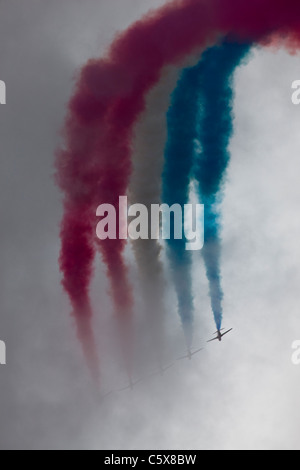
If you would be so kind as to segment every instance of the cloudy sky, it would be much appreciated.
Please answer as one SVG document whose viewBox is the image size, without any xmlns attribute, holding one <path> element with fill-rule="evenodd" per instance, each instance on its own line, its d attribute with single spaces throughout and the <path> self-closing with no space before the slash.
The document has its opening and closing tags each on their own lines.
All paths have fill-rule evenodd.
<svg viewBox="0 0 300 470">
<path fill-rule="evenodd" d="M 224 326 L 234 328 L 234 332 L 221 345 L 213 343 L 190 363 L 178 363 L 165 377 L 143 382 L 132 392 L 113 395 L 102 402 L 94 391 L 77 341 L 68 301 L 61 288 L 57 260 L 60 248 L 58 232 L 62 212 L 60 194 L 53 180 L 53 155 L 60 141 L 59 134 L 76 72 L 90 57 L 101 56 L 118 30 L 125 28 L 149 9 L 163 4 L 165 0 L 0 0 L 0 78 L 7 84 L 7 106 L 0 106 L 1 160 L 0 184 L 1 229 L 0 338 L 7 344 L 7 366 L 0 366 L 0 449 L 300 449 L 298 434 L 300 368 L 291 364 L 292 342 L 300 338 L 299 200 L 300 151 L 300 108 L 291 103 L 291 83 L 300 78 L 299 57 L 282 52 L 256 50 L 249 64 L 239 70 L 236 76 L 235 134 L 232 144 L 232 157 L 224 204 L 223 256 Z M 195 260 L 194 274 L 197 312 L 195 346 L 201 347 L 215 330 L 208 297 L 208 288 L 200 258 Z M 98 259 L 97 274 L 93 287 L 93 303 L 100 304 L 108 314 L 105 319 L 95 318 L 94 325 L 99 339 L 111 326 L 110 315 L 111 309 L 103 267 Z M 102 358 L 105 390 L 124 385 L 126 381 L 113 354 L 108 354 L 103 344 L 99 348 Z M 185 352 L 179 321 L 174 310 L 174 292 L 168 292 L 169 311 L 167 338 L 175 351 Z M 135 283 L 137 274 L 133 265 L 131 273 Z"/>
</svg>

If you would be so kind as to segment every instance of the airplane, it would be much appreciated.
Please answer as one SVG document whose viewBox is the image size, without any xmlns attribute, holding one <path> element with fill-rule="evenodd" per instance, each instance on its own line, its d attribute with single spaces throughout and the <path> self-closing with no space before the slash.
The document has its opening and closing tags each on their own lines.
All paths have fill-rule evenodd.
<svg viewBox="0 0 300 470">
<path fill-rule="evenodd" d="M 101 387 L 94 387 L 93 390 L 93 394 L 95 399 L 98 403 L 102 403 L 104 401 L 109 397 L 112 395 L 113 395 L 114 391 L 112 390 L 109 391 L 103 394 L 100 388 Z"/>
<path fill-rule="evenodd" d="M 156 372 L 152 373 L 149 377 L 149 378 L 159 375 L 163 376 L 168 370 L 174 366 L 174 363 L 173 363 L 168 366 L 164 367 L 161 365 L 159 366 L 159 370 Z"/>
<path fill-rule="evenodd" d="M 133 391 L 135 385 L 136 385 L 142 381 L 142 379 L 137 380 L 134 382 L 133 382 L 131 377 L 129 377 L 129 385 L 123 388 L 116 390 L 119 392 L 120 392 L 124 391 L 129 390 Z"/>
<path fill-rule="evenodd" d="M 179 361 L 185 359 L 193 360 L 192 359 L 192 357 L 202 351 L 203 351 L 203 348 L 197 350 L 193 352 L 192 352 L 190 348 L 189 347 L 187 355 L 183 356 L 184 357 L 180 357 L 176 360 Z"/>
<path fill-rule="evenodd" d="M 212 339 L 206 342 L 209 342 L 207 343 L 212 342 L 218 340 L 220 343 L 222 340 L 223 336 L 224 336 L 233 330 L 233 328 L 231 328 L 231 329 L 225 332 L 226 333 L 221 333 L 224 329 L 219 330 L 216 332 L 217 336 L 217 337 Z"/>
<path fill-rule="evenodd" d="M 113 394 L 113 390 L 112 390 L 102 395 L 101 393 L 99 396 L 99 398 L 101 402 L 105 400 L 107 398 Z"/>
</svg>

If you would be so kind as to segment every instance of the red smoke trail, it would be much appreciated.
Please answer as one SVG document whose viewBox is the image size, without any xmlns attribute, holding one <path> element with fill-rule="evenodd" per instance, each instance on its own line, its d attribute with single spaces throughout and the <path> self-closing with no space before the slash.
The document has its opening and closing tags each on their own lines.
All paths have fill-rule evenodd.
<svg viewBox="0 0 300 470">
<path fill-rule="evenodd" d="M 58 155 L 58 183 L 65 192 L 64 209 L 64 216 L 61 226 L 61 239 L 62 243 L 60 259 L 60 267 L 63 273 L 63 285 L 70 298 L 77 327 L 78 336 L 82 344 L 86 359 L 94 378 L 98 383 L 99 375 L 99 366 L 91 324 L 92 310 L 89 297 L 89 290 L 93 269 L 93 264 L 95 252 L 92 234 L 93 230 L 94 213 L 91 212 L 89 192 L 89 182 L 77 176 L 83 174 L 82 168 L 85 155 L 80 150 L 79 141 L 77 152 L 61 151 Z M 71 133 L 72 125 L 67 131 Z"/>
<path fill-rule="evenodd" d="M 133 126 L 145 107 L 145 95 L 159 79 L 162 66 L 172 63 L 176 64 L 195 49 L 202 46 L 222 35 L 230 36 L 250 42 L 265 42 L 272 33 L 289 36 L 289 46 L 299 47 L 300 37 L 300 0 L 252 0 L 246 3 L 239 0 L 177 0 L 158 10 L 136 23 L 114 41 L 105 60 L 91 61 L 84 67 L 78 80 L 76 92 L 69 105 L 69 113 L 66 125 L 66 150 L 59 153 L 57 163 L 60 186 L 65 193 L 65 217 L 63 222 L 61 266 L 64 276 L 64 285 L 70 297 L 79 325 L 84 318 L 90 324 L 90 306 L 88 298 L 88 291 L 92 270 L 94 232 L 95 228 L 94 214 L 97 206 L 102 203 L 117 204 L 118 197 L 126 194 L 131 170 L 131 143 L 133 135 Z M 130 316 L 132 308 L 132 295 L 123 258 L 124 241 L 114 241 L 99 243 L 112 285 L 112 292 L 116 310 L 124 320 Z"/>
</svg>

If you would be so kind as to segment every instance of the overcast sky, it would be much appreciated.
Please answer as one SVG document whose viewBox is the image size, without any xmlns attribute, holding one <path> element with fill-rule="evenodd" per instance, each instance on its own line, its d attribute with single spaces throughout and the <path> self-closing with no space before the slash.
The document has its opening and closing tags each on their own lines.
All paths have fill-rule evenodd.
<svg viewBox="0 0 300 470">
<path fill-rule="evenodd" d="M 178 363 L 165 377 L 142 383 L 132 392 L 111 396 L 101 404 L 93 391 L 76 336 L 68 302 L 60 286 L 60 275 L 57 263 L 60 246 L 58 233 L 61 216 L 61 196 L 53 181 L 53 158 L 65 112 L 65 105 L 72 92 L 74 73 L 91 57 L 100 57 L 118 30 L 125 28 L 150 8 L 164 4 L 162 0 L 2 0 L 0 6 L 0 78 L 7 84 L 7 105 L 0 107 L 1 177 L 1 232 L 0 337 L 7 345 L 7 366 L 0 366 L 0 449 L 300 449 L 298 426 L 300 415 L 298 400 L 300 368 L 291 364 L 292 342 L 300 338 L 300 249 L 299 242 L 300 108 L 291 103 L 291 83 L 300 78 L 299 56 L 289 56 L 285 52 L 255 51 L 249 65 L 239 70 L 236 77 L 235 134 L 232 144 L 232 156 L 224 204 L 223 256 L 224 326 L 235 328 L 221 345 L 213 343 L 191 362 Z M 197 312 L 195 346 L 202 346 L 215 330 L 201 258 L 196 257 L 194 273 Z M 106 354 L 103 343 L 100 347 L 106 389 L 127 384 L 112 354 Z M 174 307 L 174 293 L 170 290 L 168 297 L 169 318 L 167 338 L 177 351 L 184 352 L 182 335 Z M 99 260 L 93 290 L 93 302 L 112 312 L 107 292 L 108 285 Z M 112 326 L 108 315 L 105 319 L 95 318 L 95 331 L 99 338 Z M 136 269 L 132 267 L 133 282 L 137 277 Z"/>
</svg>

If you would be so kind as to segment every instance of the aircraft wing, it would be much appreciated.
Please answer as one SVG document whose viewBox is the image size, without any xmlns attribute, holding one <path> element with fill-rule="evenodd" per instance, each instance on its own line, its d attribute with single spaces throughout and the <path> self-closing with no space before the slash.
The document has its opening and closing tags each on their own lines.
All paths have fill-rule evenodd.
<svg viewBox="0 0 300 470">
<path fill-rule="evenodd" d="M 222 338 L 224 336 L 233 330 L 233 328 L 229 330 L 222 334 Z"/>
<path fill-rule="evenodd" d="M 133 383 L 133 387 L 138 384 L 142 382 L 143 379 L 142 378 L 137 380 Z"/>
<path fill-rule="evenodd" d="M 168 370 L 174 366 L 174 363 L 166 367 L 159 370 L 158 370 L 150 375 L 149 374 L 149 378 L 161 375 L 168 371 Z"/>
<path fill-rule="evenodd" d="M 176 360 L 179 361 L 185 359 L 186 359 L 190 356 L 186 355 L 181 357 L 180 357 Z"/>
<path fill-rule="evenodd" d="M 163 372 L 165 372 L 174 366 L 174 363 L 168 366 L 164 369 L 163 368 Z"/>
<path fill-rule="evenodd" d="M 219 339 L 218 337 L 212 339 L 206 342 L 209 342 L 207 343 L 215 341 Z"/>
<path fill-rule="evenodd" d="M 117 390 L 119 392 L 125 391 L 130 389 L 132 387 L 128 386 Z"/>
<path fill-rule="evenodd" d="M 192 353 L 192 356 L 195 355 L 200 352 L 204 350 L 203 349 L 204 348 L 199 349 Z"/>
<path fill-rule="evenodd" d="M 133 389 L 135 386 L 136 385 L 142 381 L 142 379 L 140 379 L 136 381 L 123 388 L 116 390 L 119 392 L 120 392 Z"/>
</svg>

